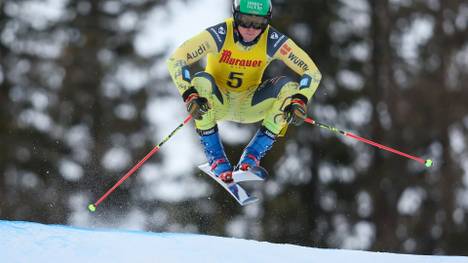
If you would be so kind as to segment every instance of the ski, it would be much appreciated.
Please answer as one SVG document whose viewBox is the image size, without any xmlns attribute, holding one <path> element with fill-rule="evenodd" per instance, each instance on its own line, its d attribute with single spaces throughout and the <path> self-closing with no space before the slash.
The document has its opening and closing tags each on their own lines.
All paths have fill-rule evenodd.
<svg viewBox="0 0 468 263">
<path fill-rule="evenodd" d="M 239 204 L 243 206 L 257 202 L 259 200 L 256 196 L 251 196 L 246 192 L 244 188 L 243 188 L 234 181 L 234 182 L 228 184 L 224 182 L 213 174 L 209 165 L 210 164 L 203 164 L 198 166 L 200 170 L 201 170 L 208 175 L 224 188 Z M 247 177 L 246 173 L 242 174 L 246 179 Z M 252 181 L 256 181 L 254 180 L 249 180 Z"/>
</svg>

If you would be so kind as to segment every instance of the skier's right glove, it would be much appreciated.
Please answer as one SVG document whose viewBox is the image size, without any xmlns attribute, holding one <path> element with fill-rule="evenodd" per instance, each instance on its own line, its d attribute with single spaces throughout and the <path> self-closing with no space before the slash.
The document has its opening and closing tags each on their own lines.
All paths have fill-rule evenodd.
<svg viewBox="0 0 468 263">
<path fill-rule="evenodd" d="M 184 102 L 186 103 L 186 107 L 187 111 L 191 114 L 193 118 L 197 120 L 201 120 L 204 114 L 207 113 L 210 108 L 209 104 L 207 99 L 203 97 L 200 97 L 198 93 L 193 86 L 191 88 L 184 92 L 183 97 Z"/>
</svg>

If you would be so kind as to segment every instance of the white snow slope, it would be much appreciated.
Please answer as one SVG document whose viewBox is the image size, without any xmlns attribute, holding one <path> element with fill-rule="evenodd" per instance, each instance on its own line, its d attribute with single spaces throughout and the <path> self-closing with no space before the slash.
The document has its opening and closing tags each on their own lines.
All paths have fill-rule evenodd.
<svg viewBox="0 0 468 263">
<path fill-rule="evenodd" d="M 33 263 L 43 262 L 52 263 L 56 262 L 103 263 L 109 262 L 116 263 L 123 262 L 127 263 L 162 262 L 253 262 L 257 263 L 264 262 L 272 263 L 279 262 L 324 262 L 328 263 L 343 262 L 376 263 L 468 263 L 468 257 L 452 256 L 426 256 L 330 249 L 318 249 L 285 244 L 276 244 L 265 242 L 191 234 L 157 233 L 115 230 L 93 229 L 85 229 L 56 225 L 45 225 L 36 223 L 0 220 L 0 263 Z"/>
</svg>

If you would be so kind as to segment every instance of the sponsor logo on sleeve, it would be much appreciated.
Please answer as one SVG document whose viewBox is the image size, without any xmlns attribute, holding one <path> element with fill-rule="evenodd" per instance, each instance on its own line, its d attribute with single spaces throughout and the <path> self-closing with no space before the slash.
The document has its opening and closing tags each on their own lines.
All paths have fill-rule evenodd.
<svg viewBox="0 0 468 263">
<path fill-rule="evenodd" d="M 291 48 L 286 44 L 285 44 L 281 47 L 280 52 L 283 56 L 285 56 L 291 52 Z"/>
<path fill-rule="evenodd" d="M 226 34 L 226 31 L 224 27 L 222 26 L 220 26 L 217 31 L 219 34 L 224 35 Z"/>
<path fill-rule="evenodd" d="M 218 42 L 218 43 L 222 43 L 222 40 L 218 32 L 218 31 L 213 28 L 210 28 L 210 30 L 215 36 Z"/>
<path fill-rule="evenodd" d="M 273 46 L 274 46 L 275 49 L 281 42 L 282 44 L 282 40 L 286 37 L 283 35 L 280 36 L 282 37 L 279 37 Z"/>
<path fill-rule="evenodd" d="M 275 40 L 279 38 L 279 37 L 278 33 L 274 32 L 273 32 L 270 37 L 271 39 Z"/>
<path fill-rule="evenodd" d="M 296 65 L 301 68 L 305 71 L 309 70 L 309 66 L 301 59 L 298 56 L 291 52 L 288 57 L 289 61 L 290 60 Z"/>
<path fill-rule="evenodd" d="M 192 60 L 200 56 L 208 50 L 209 45 L 207 43 L 203 43 L 205 44 L 200 45 L 197 49 L 188 53 L 187 54 L 187 60 Z"/>
</svg>

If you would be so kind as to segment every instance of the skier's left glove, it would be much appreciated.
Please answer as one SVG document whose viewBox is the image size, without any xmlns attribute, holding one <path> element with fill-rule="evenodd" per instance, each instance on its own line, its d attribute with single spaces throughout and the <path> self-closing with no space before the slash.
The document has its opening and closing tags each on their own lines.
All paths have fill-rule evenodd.
<svg viewBox="0 0 468 263">
<path fill-rule="evenodd" d="M 290 104 L 288 105 L 284 108 L 284 119 L 285 119 L 287 123 L 296 125 L 297 126 L 301 125 L 305 120 L 307 117 L 307 103 L 308 99 L 303 95 L 298 93 L 292 96 Z"/>
</svg>

